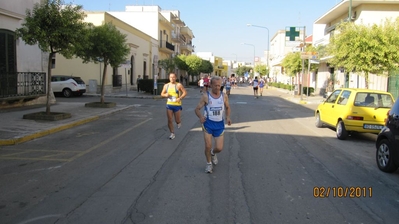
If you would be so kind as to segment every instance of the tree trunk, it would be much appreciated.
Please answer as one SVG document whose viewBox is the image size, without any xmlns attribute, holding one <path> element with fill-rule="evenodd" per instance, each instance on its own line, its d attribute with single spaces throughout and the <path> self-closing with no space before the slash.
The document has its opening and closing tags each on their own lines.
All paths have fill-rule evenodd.
<svg viewBox="0 0 399 224">
<path fill-rule="evenodd" d="M 368 89 L 369 89 L 369 80 L 368 79 L 369 75 L 367 71 L 365 74 L 365 88 Z"/>
<path fill-rule="evenodd" d="M 105 102 L 104 95 L 104 85 L 106 78 L 107 67 L 108 63 L 104 60 L 103 76 L 101 88 L 101 95 L 100 102 L 103 104 Z"/>
<path fill-rule="evenodd" d="M 50 94 L 52 90 L 51 87 L 51 73 L 52 67 L 51 69 L 52 62 L 52 58 L 55 53 L 51 52 L 49 54 L 48 64 L 47 87 L 47 91 L 46 108 L 46 114 L 49 115 L 50 113 Z"/>
</svg>

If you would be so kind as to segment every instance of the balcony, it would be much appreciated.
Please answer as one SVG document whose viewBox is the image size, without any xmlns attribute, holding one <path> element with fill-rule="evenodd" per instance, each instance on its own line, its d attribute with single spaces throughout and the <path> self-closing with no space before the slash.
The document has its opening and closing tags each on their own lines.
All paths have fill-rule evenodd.
<svg viewBox="0 0 399 224">
<path fill-rule="evenodd" d="M 0 99 L 4 100 L 7 98 L 22 98 L 27 97 L 25 98 L 37 97 L 42 96 L 46 94 L 46 73 L 42 72 L 16 72 L 14 73 L 0 73 Z"/>
<path fill-rule="evenodd" d="M 160 51 L 165 53 L 170 54 L 174 53 L 174 49 L 175 49 L 174 45 L 173 45 L 170 43 L 166 41 L 160 41 L 159 49 Z"/>
<path fill-rule="evenodd" d="M 180 34 L 180 33 L 173 32 L 171 33 L 172 41 L 175 43 L 182 43 L 183 40 Z"/>
<path fill-rule="evenodd" d="M 194 52 L 194 47 L 190 44 L 182 44 L 181 43 L 180 48 L 182 51 L 187 51 L 191 53 Z"/>
<path fill-rule="evenodd" d="M 181 34 L 182 34 L 189 37 L 189 39 L 193 39 L 194 37 L 193 33 L 190 28 L 186 27 L 181 27 L 180 30 Z"/>
</svg>

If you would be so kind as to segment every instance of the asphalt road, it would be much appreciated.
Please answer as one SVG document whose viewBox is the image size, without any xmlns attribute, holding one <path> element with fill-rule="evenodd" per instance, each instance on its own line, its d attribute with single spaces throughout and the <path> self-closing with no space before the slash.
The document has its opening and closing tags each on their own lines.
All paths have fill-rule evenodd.
<svg viewBox="0 0 399 224">
<path fill-rule="evenodd" d="M 218 155 L 219 163 L 212 174 L 204 173 L 205 164 L 203 136 L 199 121 L 193 112 L 200 95 L 193 95 L 183 101 L 182 128 L 177 130 L 175 140 L 168 140 L 169 133 L 166 125 L 165 102 L 161 100 L 115 98 L 109 101 L 135 105 L 132 109 L 123 111 L 90 123 L 22 144 L 0 148 L 22 158 L 15 160 L 3 160 L 0 156 L 0 223 L 184 223 L 396 223 L 399 218 L 399 173 L 385 174 L 378 170 L 375 163 L 375 135 L 363 134 L 355 135 L 345 141 L 338 141 L 333 130 L 326 128 L 319 129 L 314 126 L 313 110 L 316 105 L 301 105 L 285 100 L 280 92 L 273 90 L 266 91 L 263 97 L 254 100 L 250 88 L 233 89 L 230 99 L 233 125 L 226 129 L 224 151 Z M 60 101 L 94 101 L 93 96 L 67 99 L 59 98 Z"/>
</svg>

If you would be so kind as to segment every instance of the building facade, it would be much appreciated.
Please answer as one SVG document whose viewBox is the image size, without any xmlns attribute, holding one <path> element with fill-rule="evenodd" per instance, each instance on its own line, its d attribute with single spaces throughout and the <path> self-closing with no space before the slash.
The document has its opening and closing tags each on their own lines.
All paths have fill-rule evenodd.
<svg viewBox="0 0 399 224">
<path fill-rule="evenodd" d="M 47 75 L 47 71 L 49 58 L 49 54 L 41 51 L 37 45 L 28 45 L 21 39 L 16 38 L 15 30 L 21 27 L 25 17 L 26 9 L 33 9 L 34 4 L 40 3 L 40 0 L 30 0 L 32 1 L 17 0 L 13 1 L 0 1 L 0 107 L 4 107 L 13 106 L 10 104 L 18 103 L 24 105 L 42 103 L 46 103 Z"/>
<path fill-rule="evenodd" d="M 102 80 L 102 73 L 104 68 L 104 64 L 87 63 L 86 65 L 80 58 L 68 59 L 65 58 L 61 55 L 57 55 L 56 58 L 55 68 L 53 70 L 53 75 L 63 75 L 78 76 L 82 78 L 88 86 L 88 92 L 95 92 L 99 93 L 101 85 L 104 81 L 105 91 L 106 93 L 124 91 L 127 89 L 131 89 L 136 83 L 139 75 L 143 78 L 153 78 L 154 75 L 157 69 L 157 61 L 155 60 L 158 56 L 158 43 L 155 39 L 106 12 L 86 12 L 85 22 L 89 22 L 96 26 L 106 23 L 112 23 L 121 33 L 126 35 L 127 43 L 130 48 L 130 52 L 126 59 L 127 63 L 122 66 L 114 68 L 109 65 L 107 67 L 107 75 L 105 80 Z"/>
<path fill-rule="evenodd" d="M 155 61 L 172 58 L 178 54 L 185 53 L 186 55 L 191 54 L 194 48 L 192 45 L 192 40 L 194 36 L 192 32 L 180 18 L 180 14 L 179 11 L 163 10 L 158 6 L 126 6 L 124 12 L 110 12 L 110 14 L 147 34 L 158 41 L 159 51 L 159 57 Z M 158 68 L 157 74 L 158 74 L 160 78 L 167 78 L 166 70 L 162 68 Z"/>
<path fill-rule="evenodd" d="M 313 27 L 313 42 L 314 46 L 324 45 L 328 45 L 331 37 L 334 33 L 337 26 L 344 21 L 350 21 L 359 24 L 371 25 L 384 23 L 385 19 L 396 19 L 399 15 L 399 1 L 395 0 L 375 0 L 371 1 L 351 0 L 343 0 L 338 4 L 315 21 Z M 326 56 L 320 59 L 319 69 L 316 79 L 316 92 L 322 94 L 332 87 L 331 85 L 338 87 L 364 88 L 366 83 L 364 77 L 357 73 L 344 71 L 343 69 L 331 67 L 328 63 L 328 59 L 333 56 Z M 369 76 L 369 89 L 374 89 L 378 90 L 389 91 L 397 96 L 398 83 L 399 79 L 396 75 L 389 78 L 386 76 L 371 74 Z M 389 85 L 391 79 L 396 81 Z M 397 86 L 393 86 L 395 82 Z"/>
</svg>

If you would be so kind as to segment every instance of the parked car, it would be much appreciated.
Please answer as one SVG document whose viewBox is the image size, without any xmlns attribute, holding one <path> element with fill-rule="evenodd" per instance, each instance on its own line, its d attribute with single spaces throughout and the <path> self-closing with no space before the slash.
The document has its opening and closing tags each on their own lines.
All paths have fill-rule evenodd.
<svg viewBox="0 0 399 224">
<path fill-rule="evenodd" d="M 72 95 L 76 95 L 80 96 L 84 93 L 86 92 L 86 85 L 84 81 L 79 77 L 69 76 L 57 75 L 55 75 L 51 77 L 51 86 L 54 93 L 54 94 L 61 93 L 65 97 L 71 97 Z"/>
<path fill-rule="evenodd" d="M 376 141 L 376 160 L 378 168 L 382 171 L 390 173 L 394 172 L 398 169 L 399 165 L 399 97 L 387 115 L 386 122 L 384 127 L 379 134 Z"/>
<path fill-rule="evenodd" d="M 393 104 L 394 100 L 392 94 L 387 92 L 367 89 L 345 88 L 334 90 L 327 99 L 319 105 L 315 111 L 315 125 L 318 127 L 328 126 L 335 127 L 337 139 L 343 140 L 347 138 L 349 134 L 353 132 L 366 133 L 373 133 L 378 134 L 384 126 L 384 121 L 387 113 Z"/>
</svg>

